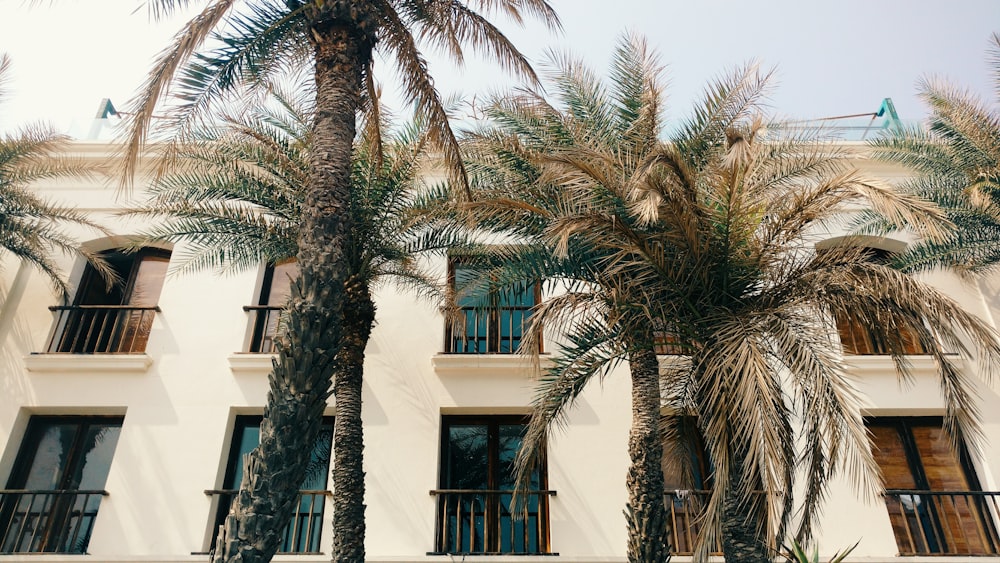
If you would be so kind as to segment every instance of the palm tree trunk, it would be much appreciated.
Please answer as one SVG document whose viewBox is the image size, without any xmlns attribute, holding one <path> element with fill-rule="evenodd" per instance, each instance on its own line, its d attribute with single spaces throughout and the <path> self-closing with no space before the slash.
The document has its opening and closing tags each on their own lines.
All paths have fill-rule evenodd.
<svg viewBox="0 0 1000 563">
<path fill-rule="evenodd" d="M 266 563 L 279 548 L 282 532 L 290 519 L 330 393 L 334 357 L 340 344 L 344 289 L 346 276 L 345 241 L 349 228 L 350 164 L 363 71 L 371 59 L 373 41 L 358 40 L 359 31 L 340 20 L 329 18 L 316 22 L 311 33 L 315 59 L 316 104 L 309 180 L 298 241 L 300 276 L 292 286 L 292 296 L 286 315 L 285 331 L 275 342 L 279 358 L 271 372 L 268 399 L 261 427 L 261 443 L 246 459 L 243 482 L 215 546 L 214 562 Z"/>
<path fill-rule="evenodd" d="M 747 478 L 745 469 L 746 459 L 746 448 L 736 445 L 730 453 L 731 466 L 726 498 L 723 504 L 723 513 L 721 521 L 721 543 L 725 561 L 745 563 L 772 563 L 773 559 L 769 556 L 770 550 L 765 540 L 766 528 L 761 510 L 751 499 L 744 498 L 738 492 L 743 489 L 742 481 Z M 759 490 L 759 485 L 751 488 Z"/>
<path fill-rule="evenodd" d="M 625 512 L 628 530 L 627 556 L 630 563 L 661 563 L 670 559 L 668 529 L 664 500 L 664 479 L 661 465 L 663 448 L 660 431 L 661 403 L 658 360 L 653 350 L 649 348 L 634 351 L 629 358 L 632 384 L 632 422 L 629 438 L 629 452 L 631 463 L 627 475 L 628 501 Z"/>
<path fill-rule="evenodd" d="M 365 491 L 363 463 L 362 387 L 365 351 L 375 319 L 376 309 L 366 282 L 351 282 L 346 288 L 345 294 L 343 343 L 338 355 L 334 375 L 334 392 L 336 399 L 336 414 L 334 432 L 334 466 L 332 471 L 334 495 L 333 534 L 333 561 L 337 563 L 364 563 L 365 515 L 364 495 Z"/>
</svg>

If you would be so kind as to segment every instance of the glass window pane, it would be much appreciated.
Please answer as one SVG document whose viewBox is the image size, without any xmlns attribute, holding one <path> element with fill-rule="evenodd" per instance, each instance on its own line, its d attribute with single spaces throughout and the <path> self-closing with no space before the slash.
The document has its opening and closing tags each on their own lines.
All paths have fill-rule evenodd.
<svg viewBox="0 0 1000 563">
<path fill-rule="evenodd" d="M 444 482 L 444 487 L 448 489 L 488 489 L 488 428 L 483 425 L 453 425 L 448 428 L 448 438 Z"/>
<path fill-rule="evenodd" d="M 49 490 L 60 489 L 78 431 L 78 424 L 48 424 L 34 432 L 26 433 L 26 440 L 37 440 L 37 446 L 29 443 L 22 445 L 22 449 L 35 447 L 35 451 L 23 482 L 11 484 L 13 488 L 21 488 L 33 490 Z"/>
<path fill-rule="evenodd" d="M 468 267 L 455 266 L 454 271 L 454 286 L 457 296 L 457 302 L 460 307 L 483 307 L 488 305 L 488 285 L 479 271 Z"/>
<path fill-rule="evenodd" d="M 504 424 L 499 426 L 498 447 L 498 464 L 496 480 L 498 489 L 507 490 L 513 489 L 515 485 L 515 460 L 521 445 L 526 426 L 522 424 Z M 530 487 L 536 491 L 539 487 L 539 475 L 537 470 L 532 474 Z"/>
<path fill-rule="evenodd" d="M 259 444 L 260 436 L 259 420 L 256 424 L 249 424 L 242 426 L 237 425 L 237 449 L 230 454 L 230 477 L 224 485 L 225 489 L 238 489 L 242 481 L 243 471 L 243 460 L 246 455 Z"/>
<path fill-rule="evenodd" d="M 76 488 L 86 490 L 99 490 L 104 488 L 121 429 L 119 426 L 93 425 L 88 428 L 80 449 L 81 457 L 72 481 Z"/>
<path fill-rule="evenodd" d="M 223 485 L 225 489 L 238 489 L 242 481 L 244 457 L 259 445 L 261 417 L 255 416 L 241 417 L 237 419 L 235 434 L 234 449 L 230 452 L 228 478 Z M 302 490 L 324 490 L 326 485 L 332 446 L 333 426 L 332 420 L 324 420 L 320 433 L 314 446 L 304 482 L 300 488 Z"/>
<path fill-rule="evenodd" d="M 4 530 L 0 542 L 0 552 L 85 553 L 103 494 L 78 491 L 101 491 L 105 484 L 120 431 L 121 419 L 98 417 L 32 417 L 7 488 L 26 490 L 22 492 L 3 495 L 0 504 L 0 530 Z"/>
<path fill-rule="evenodd" d="M 330 464 L 333 433 L 333 427 L 330 425 L 324 425 L 321 430 L 316 442 L 311 453 L 310 459 L 305 478 L 300 488 L 302 490 L 321 490 L 325 489 L 327 482 L 327 475 Z"/>
</svg>

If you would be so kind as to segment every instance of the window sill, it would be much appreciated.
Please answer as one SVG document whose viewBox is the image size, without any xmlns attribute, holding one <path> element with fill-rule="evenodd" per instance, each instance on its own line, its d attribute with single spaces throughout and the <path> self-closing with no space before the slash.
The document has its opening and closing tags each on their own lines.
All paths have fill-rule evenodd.
<svg viewBox="0 0 1000 563">
<path fill-rule="evenodd" d="M 276 354 L 252 353 L 237 353 L 227 357 L 230 369 L 235 374 L 258 375 L 266 375 L 272 370 L 272 360 L 276 358 Z"/>
<path fill-rule="evenodd" d="M 546 355 L 538 357 L 537 365 L 533 356 L 517 354 L 446 354 L 440 353 L 432 356 L 432 364 L 435 371 L 438 375 L 528 375 L 535 373 L 535 369 L 546 370 L 554 365 L 551 359 Z"/>
<path fill-rule="evenodd" d="M 890 355 L 851 355 L 845 354 L 842 359 L 850 372 L 859 376 L 887 374 L 896 374 L 896 366 Z M 937 373 L 937 367 L 932 356 L 928 355 L 910 355 L 904 357 L 909 364 L 911 373 L 915 375 L 931 375 Z M 957 354 L 948 356 L 960 366 L 965 367 L 966 360 Z"/>
<path fill-rule="evenodd" d="M 28 371 L 42 373 L 130 373 L 139 374 L 147 372 L 153 361 L 152 357 L 144 353 L 118 354 L 58 354 L 38 353 L 29 355 L 24 357 L 25 366 Z"/>
</svg>

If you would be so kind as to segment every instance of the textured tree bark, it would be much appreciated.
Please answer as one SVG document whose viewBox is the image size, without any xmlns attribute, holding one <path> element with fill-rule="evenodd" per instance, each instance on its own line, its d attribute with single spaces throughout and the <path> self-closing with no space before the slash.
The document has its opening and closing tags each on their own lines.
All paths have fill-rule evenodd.
<svg viewBox="0 0 1000 563">
<path fill-rule="evenodd" d="M 627 475 L 628 501 L 625 512 L 628 529 L 627 557 L 630 563 L 661 563 L 670 559 L 668 528 L 669 524 L 666 518 L 664 499 L 664 480 L 661 463 L 663 452 L 663 447 L 659 429 L 661 403 L 658 361 L 652 348 L 635 351 L 630 357 L 630 365 L 632 385 L 632 421 L 629 438 L 629 452 L 631 463 Z"/>
<path fill-rule="evenodd" d="M 343 341 L 334 370 L 334 393 L 336 397 L 336 414 L 334 432 L 333 502 L 334 506 L 333 531 L 333 561 L 340 563 L 363 563 L 365 556 L 365 508 L 364 499 L 365 489 L 363 464 L 362 386 L 365 351 L 375 320 L 376 309 L 366 283 L 360 280 L 349 282 L 345 293 Z"/>
<path fill-rule="evenodd" d="M 349 226 L 351 157 L 363 70 L 368 67 L 374 42 L 342 15 L 324 13 L 314 18 L 312 36 L 315 58 L 316 110 L 310 159 L 311 167 L 298 243 L 299 278 L 292 286 L 292 297 L 285 316 L 285 331 L 275 341 L 278 357 L 270 376 L 268 397 L 261 428 L 261 444 L 247 457 L 243 483 L 216 542 L 214 562 L 262 563 L 270 561 L 279 546 L 282 532 L 290 520 L 330 392 L 334 357 L 341 343 L 346 265 L 344 250 Z"/>
<path fill-rule="evenodd" d="M 745 465 L 746 456 L 745 449 L 738 446 L 732 448 L 730 455 L 732 464 L 726 498 L 723 504 L 723 515 L 721 521 L 721 543 L 725 561 L 753 563 L 772 563 L 773 559 L 769 555 L 772 551 L 765 540 L 766 528 L 762 515 L 759 510 L 755 510 L 750 499 L 745 499 L 738 494 L 742 484 L 742 480 L 746 478 Z"/>
</svg>

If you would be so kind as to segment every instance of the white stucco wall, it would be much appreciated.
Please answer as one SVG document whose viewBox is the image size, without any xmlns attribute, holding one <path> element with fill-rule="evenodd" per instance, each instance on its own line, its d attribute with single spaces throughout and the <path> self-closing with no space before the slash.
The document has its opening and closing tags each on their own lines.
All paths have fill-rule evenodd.
<svg viewBox="0 0 1000 563">
<path fill-rule="evenodd" d="M 44 351 L 52 325 L 53 292 L 41 275 L 3 256 L 0 287 L 0 479 L 8 477 L 30 414 L 124 414 L 124 422 L 90 545 L 91 561 L 203 561 L 211 533 L 212 501 L 203 491 L 221 487 L 235 415 L 262 413 L 266 394 L 266 358 L 246 369 L 247 356 L 238 354 L 246 340 L 248 316 L 241 307 L 253 302 L 259 271 L 221 277 L 205 274 L 168 277 L 146 352 L 152 364 L 124 371 L 123 358 L 75 357 L 61 364 L 33 354 Z M 438 487 L 441 414 L 529 412 L 533 386 L 531 369 L 507 358 L 441 358 L 444 321 L 436 307 L 386 286 L 377 292 L 378 322 L 367 352 L 364 394 L 367 548 L 370 561 L 444 561 L 449 557 L 424 555 L 433 548 L 435 501 L 428 491 Z M 599 384 L 591 385 L 575 406 L 567 423 L 548 446 L 548 483 L 558 494 L 550 502 L 551 547 L 562 561 L 623 561 L 626 536 L 622 510 L 625 503 L 626 439 L 630 422 L 629 385 L 624 367 Z M 851 561 L 899 561 L 892 532 L 882 499 L 866 503 L 857 499 L 848 481 L 840 481 L 830 492 L 819 540 L 820 553 L 830 553 L 862 540 Z M 915 361 L 915 384 L 902 388 L 886 361 L 861 359 L 856 373 L 859 388 L 869 399 L 867 415 L 940 414 L 943 408 L 932 371 L 922 361 Z M 45 195 L 89 211 L 124 235 L 130 227 L 110 213 L 121 205 L 112 184 L 75 180 L 51 182 L 38 188 Z M 1000 417 L 998 387 L 983 384 L 980 393 L 986 441 L 975 460 L 984 489 L 1000 489 Z M 929 279 L 989 322 L 1000 313 L 1000 279 L 970 286 L 940 273 Z M 6 555 L 4 561 L 78 561 L 80 556 Z M 285 562 L 329 559 L 329 525 L 324 524 L 323 556 L 277 556 Z M 81 155 L 103 155 L 107 146 L 78 145 Z M 79 276 L 81 266 L 64 257 L 63 267 Z M 869 166 L 872 172 L 891 178 L 899 171 Z M 474 559 L 526 561 L 529 557 L 468 557 Z M 978 377 L 974 363 L 968 364 L 969 376 Z"/>
</svg>

